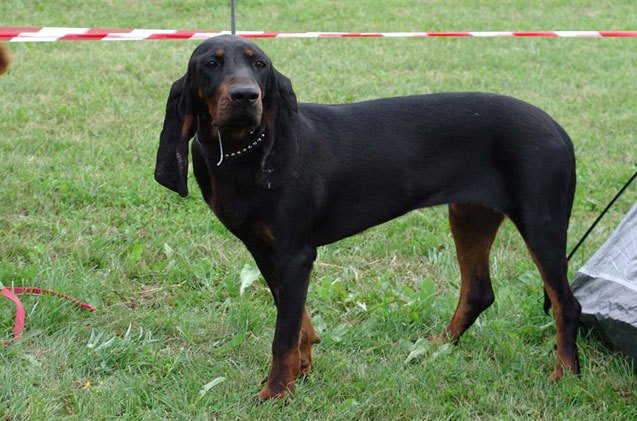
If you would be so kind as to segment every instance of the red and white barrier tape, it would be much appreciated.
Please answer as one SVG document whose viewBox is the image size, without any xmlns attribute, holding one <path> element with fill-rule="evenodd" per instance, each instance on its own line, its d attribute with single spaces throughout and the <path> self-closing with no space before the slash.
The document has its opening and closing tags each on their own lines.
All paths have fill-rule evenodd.
<svg viewBox="0 0 637 421">
<path fill-rule="evenodd" d="M 172 30 L 134 29 L 102 29 L 80 28 L 50 27 L 0 27 L 0 41 L 19 42 L 79 41 L 86 40 L 111 41 L 151 40 L 164 39 L 182 39 L 202 40 L 230 33 L 230 31 L 194 31 Z M 637 38 L 637 31 L 506 31 L 488 32 L 484 31 L 468 32 L 375 32 L 371 33 L 351 32 L 274 32 L 252 31 L 237 31 L 235 35 L 245 38 L 385 38 L 469 37 L 556 37 L 579 38 L 600 38 L 604 37 L 621 38 Z"/>
</svg>

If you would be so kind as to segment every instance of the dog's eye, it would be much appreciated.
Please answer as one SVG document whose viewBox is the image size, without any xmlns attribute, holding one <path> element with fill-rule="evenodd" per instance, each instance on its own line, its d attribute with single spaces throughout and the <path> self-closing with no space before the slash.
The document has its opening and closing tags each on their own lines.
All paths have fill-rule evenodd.
<svg viewBox="0 0 637 421">
<path fill-rule="evenodd" d="M 207 67 L 212 68 L 220 66 L 218 62 L 214 60 L 210 60 L 204 65 Z"/>
<path fill-rule="evenodd" d="M 266 67 L 266 63 L 262 61 L 256 61 L 254 64 L 255 67 L 260 68 L 264 68 Z"/>
</svg>

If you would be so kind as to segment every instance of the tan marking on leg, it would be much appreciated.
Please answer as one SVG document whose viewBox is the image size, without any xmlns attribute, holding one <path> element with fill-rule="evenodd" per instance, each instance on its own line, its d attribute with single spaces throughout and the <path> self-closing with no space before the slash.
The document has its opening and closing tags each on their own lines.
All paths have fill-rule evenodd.
<svg viewBox="0 0 637 421">
<path fill-rule="evenodd" d="M 290 394 L 293 398 L 295 386 L 295 378 L 299 368 L 300 359 L 298 347 L 294 347 L 280 356 L 273 355 L 272 367 L 266 383 L 258 395 L 259 400 L 275 399 L 280 400 L 284 399 Z"/>
<path fill-rule="evenodd" d="M 312 346 L 321 341 L 311 321 L 310 314 L 305 306 L 303 315 L 301 329 L 299 342 L 300 364 L 299 375 L 306 375 L 313 369 L 313 353 Z"/>
<path fill-rule="evenodd" d="M 464 204 L 454 204 L 449 206 L 449 219 L 457 253 L 457 258 L 461 272 L 461 286 L 459 303 L 453 316 L 442 337 L 434 338 L 433 342 L 449 341 L 456 344 L 463 332 L 470 327 L 481 312 L 491 304 L 493 295 L 490 278 L 489 267 L 489 252 L 503 218 L 503 215 L 493 210 L 478 205 Z"/>
<path fill-rule="evenodd" d="M 575 356 L 566 352 L 564 341 L 565 337 L 566 323 L 563 314 L 563 310 L 561 304 L 558 299 L 558 295 L 548 282 L 547 275 L 539 260 L 531 248 L 527 244 L 527 248 L 533 260 L 541 275 L 546 292 L 552 305 L 556 325 L 557 355 L 555 370 L 549 376 L 549 380 L 554 381 L 560 380 L 564 374 L 564 368 L 566 368 L 574 374 L 578 374 L 578 365 L 575 359 Z"/>
</svg>

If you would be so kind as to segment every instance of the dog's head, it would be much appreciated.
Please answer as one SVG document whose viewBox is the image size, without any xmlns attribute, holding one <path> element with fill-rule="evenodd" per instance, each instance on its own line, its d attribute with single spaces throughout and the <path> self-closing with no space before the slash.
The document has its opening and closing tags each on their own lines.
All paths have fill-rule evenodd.
<svg viewBox="0 0 637 421">
<path fill-rule="evenodd" d="M 263 148 L 262 170 L 269 170 L 274 164 L 272 156 L 274 143 L 281 143 L 284 137 L 296 136 L 297 116 L 296 99 L 289 80 L 274 69 L 269 58 L 253 43 L 234 36 L 222 36 L 207 39 L 195 49 L 189 61 L 187 73 L 172 84 L 168 99 L 163 129 L 161 133 L 155 173 L 155 178 L 159 183 L 183 196 L 187 196 L 188 142 L 199 129 L 201 135 L 211 136 L 219 130 L 233 140 L 245 138 L 253 130 L 262 126 L 266 128 L 268 140 Z M 296 138 L 289 146 L 296 149 Z"/>
</svg>

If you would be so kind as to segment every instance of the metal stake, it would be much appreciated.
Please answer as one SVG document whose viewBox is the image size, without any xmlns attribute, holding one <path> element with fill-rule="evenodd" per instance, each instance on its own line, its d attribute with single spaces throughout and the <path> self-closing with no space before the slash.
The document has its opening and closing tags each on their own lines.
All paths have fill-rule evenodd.
<svg viewBox="0 0 637 421">
<path fill-rule="evenodd" d="M 236 30 L 235 11 L 235 0 L 231 0 L 231 31 L 232 35 L 236 35 Z"/>
</svg>

